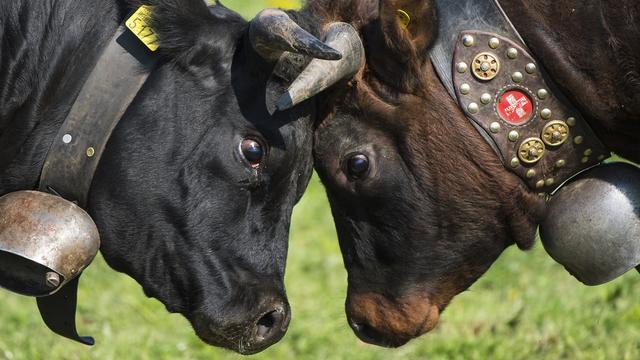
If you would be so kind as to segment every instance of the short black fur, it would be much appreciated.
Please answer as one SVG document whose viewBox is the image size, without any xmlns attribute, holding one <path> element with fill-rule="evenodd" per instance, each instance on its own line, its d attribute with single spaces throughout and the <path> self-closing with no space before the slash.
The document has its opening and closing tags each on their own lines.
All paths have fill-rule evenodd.
<svg viewBox="0 0 640 360">
<path fill-rule="evenodd" d="M 97 224 L 102 238 L 102 252 L 109 265 L 132 276 L 142 285 L 146 294 L 162 301 L 169 311 L 182 313 L 190 320 L 199 336 L 209 343 L 247 353 L 258 351 L 279 339 L 259 344 L 251 343 L 249 333 L 260 317 L 275 307 L 288 308 L 283 281 L 291 210 L 306 188 L 312 169 L 311 141 L 313 102 L 272 116 L 264 109 L 265 87 L 273 65 L 259 58 L 246 41 L 248 22 L 219 3 L 208 7 L 200 0 L 156 0 L 143 2 L 153 7 L 155 28 L 160 38 L 159 63 L 113 132 L 95 175 L 89 197 L 88 211 Z M 36 188 L 44 159 L 58 129 L 100 53 L 126 15 L 141 4 L 135 1 L 105 0 L 38 2 L 20 0 L 0 2 L 0 190 L 0 194 Z M 242 158 L 239 145 L 245 137 L 261 142 L 268 153 L 258 168 L 253 168 Z"/>
</svg>

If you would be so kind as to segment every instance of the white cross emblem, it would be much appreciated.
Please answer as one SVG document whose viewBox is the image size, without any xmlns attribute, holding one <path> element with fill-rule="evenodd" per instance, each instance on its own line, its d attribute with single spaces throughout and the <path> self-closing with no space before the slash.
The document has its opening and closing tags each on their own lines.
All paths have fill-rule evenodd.
<svg viewBox="0 0 640 360">
<path fill-rule="evenodd" d="M 524 96 L 517 100 L 513 94 L 509 94 L 506 98 L 506 100 L 510 105 L 504 109 L 505 112 L 509 117 L 514 111 L 519 118 L 525 117 L 526 113 L 524 108 L 528 102 Z"/>
</svg>

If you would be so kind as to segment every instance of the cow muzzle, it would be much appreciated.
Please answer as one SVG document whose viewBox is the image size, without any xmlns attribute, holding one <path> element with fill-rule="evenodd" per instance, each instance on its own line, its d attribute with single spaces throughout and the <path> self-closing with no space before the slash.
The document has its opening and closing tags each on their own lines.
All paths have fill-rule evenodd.
<svg viewBox="0 0 640 360">
<path fill-rule="evenodd" d="M 200 338 L 210 345 L 224 347 L 244 355 L 254 354 L 264 350 L 279 341 L 286 334 L 291 318 L 291 312 L 289 304 L 284 300 L 275 299 L 265 300 L 262 305 L 258 307 L 256 312 L 251 312 L 247 314 L 242 314 L 241 318 L 234 321 L 218 321 L 221 319 L 213 319 L 204 313 L 196 313 L 190 318 L 195 331 Z"/>
<path fill-rule="evenodd" d="M 436 326 L 439 320 L 440 312 L 439 307 L 429 300 L 427 296 L 417 294 L 400 298 L 392 298 L 376 293 L 357 293 L 348 295 L 346 310 L 349 323 L 356 335 L 364 342 L 385 347 L 400 347 L 412 339 L 430 331 Z"/>
<path fill-rule="evenodd" d="M 640 169 L 628 163 L 611 163 L 598 166 L 583 173 L 561 188 L 549 201 L 549 210 L 546 220 L 540 225 L 540 236 L 547 252 L 581 282 L 587 285 L 599 285 L 615 279 L 640 264 Z"/>
</svg>

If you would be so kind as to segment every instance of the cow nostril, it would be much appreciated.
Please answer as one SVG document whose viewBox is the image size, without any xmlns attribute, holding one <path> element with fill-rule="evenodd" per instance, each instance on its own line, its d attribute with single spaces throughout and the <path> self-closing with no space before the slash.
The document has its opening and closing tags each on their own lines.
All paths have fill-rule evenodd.
<svg viewBox="0 0 640 360">
<path fill-rule="evenodd" d="M 393 346 L 392 344 L 388 342 L 380 332 L 371 326 L 366 323 L 358 322 L 352 322 L 352 327 L 357 336 L 364 342 L 376 345 L 388 347 Z"/>
<path fill-rule="evenodd" d="M 266 314 L 259 319 L 256 326 L 256 337 L 261 340 L 267 337 L 267 336 L 274 326 L 277 321 L 278 314 L 275 310 Z"/>
<path fill-rule="evenodd" d="M 256 323 L 255 338 L 258 341 L 266 341 L 282 337 L 288 326 L 287 314 L 283 308 L 277 308 L 261 316 Z"/>
</svg>

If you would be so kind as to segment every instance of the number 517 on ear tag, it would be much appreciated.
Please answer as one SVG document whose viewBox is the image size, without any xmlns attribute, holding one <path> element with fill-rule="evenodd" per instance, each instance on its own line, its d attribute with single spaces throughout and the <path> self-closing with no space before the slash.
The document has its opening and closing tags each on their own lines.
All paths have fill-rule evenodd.
<svg viewBox="0 0 640 360">
<path fill-rule="evenodd" d="M 131 17 L 129 17 L 125 23 L 127 27 L 149 50 L 154 51 L 158 50 L 157 36 L 150 24 L 151 12 L 151 8 L 147 6 L 142 6 L 136 10 Z"/>
</svg>

